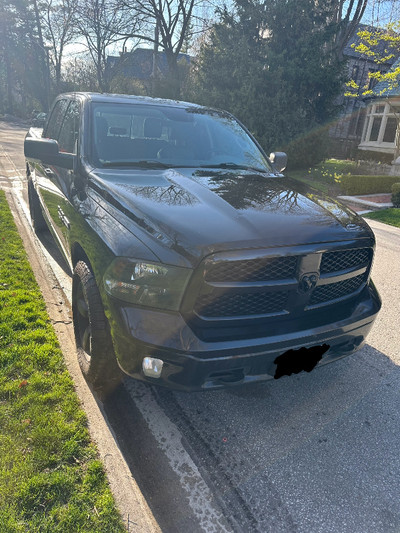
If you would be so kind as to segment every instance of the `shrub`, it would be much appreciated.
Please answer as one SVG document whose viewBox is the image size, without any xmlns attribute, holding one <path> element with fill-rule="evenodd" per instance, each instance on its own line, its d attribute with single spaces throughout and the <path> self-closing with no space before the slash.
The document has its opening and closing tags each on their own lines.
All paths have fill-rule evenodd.
<svg viewBox="0 0 400 533">
<path fill-rule="evenodd" d="M 382 176 L 360 175 L 342 175 L 338 180 L 343 192 L 350 195 L 359 194 L 389 193 L 390 193 L 393 185 L 399 181 L 399 177 L 393 176 Z"/>
<path fill-rule="evenodd" d="M 295 139 L 283 148 L 283 151 L 287 152 L 288 156 L 288 170 L 311 168 L 326 159 L 328 148 L 328 136 L 326 130 L 318 129 L 319 130 L 314 130 Z"/>
<path fill-rule="evenodd" d="M 362 150 L 357 149 L 354 155 L 357 160 L 370 161 L 391 165 L 393 158 L 393 154 L 387 154 L 379 152 Z"/>
<path fill-rule="evenodd" d="M 400 208 L 400 182 L 396 182 L 398 183 L 393 184 L 392 189 L 392 202 L 394 207 L 399 208 Z"/>
</svg>

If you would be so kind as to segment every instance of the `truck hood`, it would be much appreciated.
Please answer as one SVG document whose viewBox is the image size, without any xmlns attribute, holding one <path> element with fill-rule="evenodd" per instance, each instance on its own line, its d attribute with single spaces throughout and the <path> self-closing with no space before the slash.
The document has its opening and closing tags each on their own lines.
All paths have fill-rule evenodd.
<svg viewBox="0 0 400 533">
<path fill-rule="evenodd" d="M 372 236 L 372 232 L 362 218 L 338 202 L 321 194 L 297 181 L 281 176 L 269 176 L 258 172 L 178 168 L 165 170 L 97 169 L 92 172 L 91 179 L 92 186 L 106 201 L 125 214 L 132 222 L 131 231 L 137 235 L 137 224 L 145 232 L 183 255 L 192 262 L 215 251 L 300 245 L 358 239 Z"/>
</svg>

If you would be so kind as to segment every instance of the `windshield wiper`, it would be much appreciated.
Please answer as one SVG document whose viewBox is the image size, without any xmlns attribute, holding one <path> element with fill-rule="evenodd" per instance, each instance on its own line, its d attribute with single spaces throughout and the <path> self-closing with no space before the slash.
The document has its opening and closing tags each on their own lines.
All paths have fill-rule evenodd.
<svg viewBox="0 0 400 533">
<path fill-rule="evenodd" d="M 170 165 L 167 165 L 158 161 L 148 160 L 143 160 L 139 161 L 114 161 L 116 162 L 107 161 L 103 163 L 103 167 L 109 168 L 120 167 L 127 167 L 159 169 L 165 169 L 170 168 Z"/>
<path fill-rule="evenodd" d="M 238 164 L 231 162 L 224 162 L 226 163 L 222 163 L 210 165 L 201 165 L 201 168 L 209 168 L 226 169 L 230 169 L 249 170 L 257 172 L 266 173 L 270 172 L 271 171 L 267 168 L 263 168 L 255 167 L 250 165 Z"/>
</svg>

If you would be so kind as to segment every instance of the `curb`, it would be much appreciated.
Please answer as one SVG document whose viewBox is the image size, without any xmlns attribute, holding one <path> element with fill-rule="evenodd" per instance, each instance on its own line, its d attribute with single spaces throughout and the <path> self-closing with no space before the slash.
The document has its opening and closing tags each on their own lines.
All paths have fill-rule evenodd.
<svg viewBox="0 0 400 533">
<path fill-rule="evenodd" d="M 374 194 L 375 195 L 353 196 L 338 196 L 337 198 L 344 203 L 348 203 L 352 205 L 369 208 L 369 209 L 358 213 L 361 214 L 374 210 L 384 209 L 393 207 L 393 204 L 390 202 L 374 202 L 367 199 L 370 198 L 375 198 L 380 195 Z M 381 196 L 388 196 L 386 194 Z"/>
</svg>

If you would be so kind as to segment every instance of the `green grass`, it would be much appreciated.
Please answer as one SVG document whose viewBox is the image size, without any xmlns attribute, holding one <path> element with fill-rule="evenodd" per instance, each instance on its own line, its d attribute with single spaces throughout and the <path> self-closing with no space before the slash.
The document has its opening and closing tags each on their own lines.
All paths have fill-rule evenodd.
<svg viewBox="0 0 400 533">
<path fill-rule="evenodd" d="M 400 227 L 400 208 L 387 208 L 389 209 L 384 209 L 366 214 L 365 217 L 370 219 L 379 221 L 393 226 Z"/>
<path fill-rule="evenodd" d="M 304 170 L 288 171 L 288 175 L 313 187 L 331 196 L 336 196 L 341 194 L 341 190 L 339 182 L 339 176 L 353 172 L 356 168 L 356 162 L 345 160 L 330 159 L 320 164 L 313 168 Z"/>
<path fill-rule="evenodd" d="M 0 519 L 1 533 L 38 532 L 42 533 L 121 532 L 125 530 L 111 494 L 103 468 L 88 433 L 86 417 L 80 406 L 70 377 L 65 367 L 56 337 L 50 323 L 40 291 L 36 283 L 3 193 L 0 191 Z"/>
</svg>

